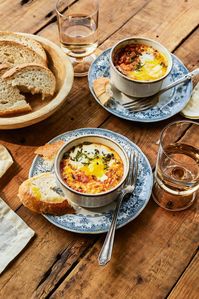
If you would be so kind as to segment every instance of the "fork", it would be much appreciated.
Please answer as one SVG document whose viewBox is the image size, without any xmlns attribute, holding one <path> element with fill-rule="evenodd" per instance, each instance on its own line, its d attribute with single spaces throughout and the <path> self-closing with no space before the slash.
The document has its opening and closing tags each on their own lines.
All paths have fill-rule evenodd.
<svg viewBox="0 0 199 299">
<path fill-rule="evenodd" d="M 185 81 L 193 79 L 191 78 L 199 74 L 199 67 L 191 72 L 188 73 L 172 83 L 165 87 L 161 89 L 160 90 L 159 92 L 154 95 L 148 97 L 140 98 L 135 98 L 130 101 L 130 102 L 122 104 L 121 105 L 125 108 L 131 112 L 136 112 L 145 110 L 151 108 L 158 102 L 159 98 L 160 95 L 166 91 L 184 82 Z"/>
<path fill-rule="evenodd" d="M 98 258 L 99 265 L 105 265 L 111 260 L 113 245 L 118 214 L 121 204 L 126 195 L 132 194 L 135 188 L 138 174 L 138 156 L 135 152 L 131 152 L 130 155 L 130 167 L 128 176 L 125 185 L 124 189 L 122 189 L 116 200 L 116 205 L 115 210 L 114 210 L 111 224 L 107 234 L 103 245 Z"/>
</svg>

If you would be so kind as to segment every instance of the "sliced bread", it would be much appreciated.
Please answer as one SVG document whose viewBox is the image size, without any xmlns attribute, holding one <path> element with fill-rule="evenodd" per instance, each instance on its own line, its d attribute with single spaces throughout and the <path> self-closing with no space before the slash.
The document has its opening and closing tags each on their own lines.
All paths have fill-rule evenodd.
<svg viewBox="0 0 199 299">
<path fill-rule="evenodd" d="M 109 78 L 103 77 L 99 77 L 93 81 L 93 88 L 95 93 L 99 100 L 102 104 L 103 105 L 107 105 L 108 102 L 111 98 L 113 94 L 111 89 L 110 80 Z"/>
<path fill-rule="evenodd" d="M 21 91 L 26 92 L 30 92 L 33 94 L 41 93 L 43 100 L 46 96 L 53 95 L 55 91 L 56 83 L 55 77 L 51 71 L 47 68 L 43 66 L 35 64 L 23 64 L 12 68 L 3 74 L 2 78 L 11 82 L 12 86 L 17 86 Z"/>
<path fill-rule="evenodd" d="M 60 149 L 64 144 L 64 142 L 63 140 L 59 140 L 59 141 L 54 142 L 50 144 L 51 143 L 48 143 L 44 145 L 37 148 L 34 153 L 40 156 L 44 159 L 45 166 L 50 169 L 53 167 L 54 162 L 56 155 Z"/>
<path fill-rule="evenodd" d="M 34 153 L 41 156 L 45 160 L 54 160 L 54 159 L 56 155 L 60 149 L 64 144 L 65 142 L 62 140 L 57 141 L 52 143 L 47 143 L 44 145 L 37 148 Z"/>
<path fill-rule="evenodd" d="M 10 68 L 10 64 L 6 63 L 2 64 L 0 64 L 0 77 Z"/>
<path fill-rule="evenodd" d="M 35 40 L 32 38 L 30 38 L 22 34 L 11 32 L 0 32 L 0 41 L 13 41 L 21 44 L 26 46 L 30 48 L 38 54 L 47 62 L 47 57 L 45 51 L 40 43 Z"/>
<path fill-rule="evenodd" d="M 17 87 L 13 87 L 9 82 L 1 78 L 0 79 L 0 116 L 14 115 L 20 113 L 25 112 L 29 112 L 32 110 L 29 104 L 25 101 L 25 96 L 21 95 L 19 90 Z"/>
<path fill-rule="evenodd" d="M 0 62 L 1 64 L 5 63 L 9 63 L 14 66 L 17 65 L 27 63 L 33 63 L 40 64 L 46 66 L 46 61 L 38 54 L 34 51 L 28 47 L 19 43 L 12 41 L 8 41 L 0 40 Z"/>
<path fill-rule="evenodd" d="M 39 213 L 44 213 L 56 215 L 61 215 L 69 213 L 75 213 L 74 209 L 70 205 L 67 200 L 64 196 L 60 195 L 60 191 L 58 187 L 57 187 L 55 175 L 53 173 L 47 172 L 48 173 L 43 173 L 26 180 L 19 186 L 18 196 L 24 206 L 33 211 Z"/>
</svg>

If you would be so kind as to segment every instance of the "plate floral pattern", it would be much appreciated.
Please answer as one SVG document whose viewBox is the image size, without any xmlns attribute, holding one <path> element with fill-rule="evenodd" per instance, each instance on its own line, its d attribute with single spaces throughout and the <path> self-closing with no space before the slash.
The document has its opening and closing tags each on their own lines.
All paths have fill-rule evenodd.
<svg viewBox="0 0 199 299">
<path fill-rule="evenodd" d="M 184 84 L 179 85 L 162 94 L 159 99 L 159 102 L 152 108 L 148 109 L 144 111 L 136 112 L 129 112 L 120 105 L 115 104 L 111 104 L 106 107 L 101 104 L 94 92 L 93 87 L 93 81 L 100 77 L 110 77 L 110 64 L 109 60 L 110 54 L 111 49 L 107 49 L 98 56 L 91 66 L 88 76 L 89 87 L 92 94 L 98 103 L 104 108 L 111 113 L 121 118 L 128 120 L 142 122 L 154 122 L 163 120 L 171 117 L 181 111 L 185 107 L 189 100 L 191 95 L 192 89 L 192 82 L 188 81 Z M 172 54 L 173 63 L 173 67 L 171 71 L 164 84 L 166 85 L 174 81 L 184 75 L 188 73 L 187 69 L 184 65 L 176 56 Z M 117 89 L 117 93 L 113 93 L 113 99 L 117 100 L 118 95 L 119 91 Z"/>
<path fill-rule="evenodd" d="M 95 128 L 85 128 L 64 133 L 51 140 L 50 143 L 54 142 L 58 140 L 68 141 L 76 137 L 88 134 L 97 134 L 102 136 L 106 136 L 117 142 L 125 149 L 127 153 L 130 151 L 136 151 L 139 155 L 139 173 L 134 193 L 129 198 L 123 202 L 118 217 L 117 228 L 121 227 L 123 226 L 137 217 L 145 207 L 149 200 L 151 193 L 153 182 L 152 170 L 148 160 L 139 147 L 125 137 L 117 133 L 108 130 Z M 66 230 L 79 233 L 102 233 L 107 231 L 110 225 L 112 216 L 112 212 L 115 206 L 115 202 L 104 207 L 96 209 L 87 209 L 79 207 L 76 208 L 77 215 L 68 214 L 61 216 L 43 215 L 47 220 L 59 227 Z M 29 178 L 43 172 L 51 171 L 40 156 L 36 156 L 33 162 L 29 174 Z"/>
</svg>

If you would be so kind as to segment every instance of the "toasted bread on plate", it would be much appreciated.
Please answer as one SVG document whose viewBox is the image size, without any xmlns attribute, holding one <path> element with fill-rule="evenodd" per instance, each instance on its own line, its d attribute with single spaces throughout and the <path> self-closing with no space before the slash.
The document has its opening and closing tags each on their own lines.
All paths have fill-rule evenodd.
<svg viewBox="0 0 199 299">
<path fill-rule="evenodd" d="M 23 182 L 19 187 L 18 196 L 25 207 L 37 213 L 45 213 L 55 215 L 61 215 L 69 213 L 73 213 L 75 212 L 68 202 L 68 201 L 64 196 L 60 195 L 60 193 L 56 183 L 56 178 L 54 174 L 50 172 L 46 172 L 33 177 Z"/>
<path fill-rule="evenodd" d="M 34 153 L 41 156 L 44 160 L 50 160 L 48 161 L 54 160 L 55 157 L 60 148 L 64 145 L 64 141 L 60 140 L 53 143 L 48 143 L 44 145 L 37 148 Z"/>
<path fill-rule="evenodd" d="M 96 95 L 102 104 L 102 105 L 106 105 L 111 97 L 112 97 L 112 93 L 113 94 L 111 90 L 110 79 L 105 77 L 101 77 L 96 79 L 93 81 L 93 88 Z"/>
</svg>

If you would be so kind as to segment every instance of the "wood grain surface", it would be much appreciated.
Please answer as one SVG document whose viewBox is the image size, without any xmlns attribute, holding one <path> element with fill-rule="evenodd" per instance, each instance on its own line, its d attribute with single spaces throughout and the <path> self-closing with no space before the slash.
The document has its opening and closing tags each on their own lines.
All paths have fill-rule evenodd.
<svg viewBox="0 0 199 299">
<path fill-rule="evenodd" d="M 193 299 L 197 298 L 198 290 L 197 282 L 199 274 L 197 249 L 199 244 L 199 232 L 198 205 L 197 201 L 189 210 L 178 213 L 170 213 L 161 209 L 151 200 L 141 215 L 135 220 L 117 232 L 112 261 L 105 267 L 98 267 L 97 258 L 105 235 L 99 236 L 81 235 L 67 232 L 55 227 L 45 220 L 42 216 L 33 214 L 21 205 L 16 195 L 20 183 L 27 178 L 36 147 L 44 144 L 57 135 L 66 131 L 83 127 L 103 127 L 125 135 L 139 146 L 148 157 L 153 168 L 155 164 L 158 147 L 159 134 L 164 126 L 174 120 L 183 119 L 180 114 L 162 122 L 151 124 L 141 124 L 122 120 L 111 115 L 96 103 L 89 91 L 86 78 L 75 79 L 73 87 L 63 107 L 49 118 L 38 124 L 18 130 L 0 131 L 0 142 L 8 147 L 15 161 L 14 164 L 0 181 L 0 195 L 36 233 L 35 237 L 23 251 L 8 267 L 0 277 L 0 298 L 22 299 L 31 298 L 75 298 L 96 299 L 117 298 L 148 299 L 155 298 L 159 299 L 166 298 Z M 100 20 L 99 33 L 100 49 L 106 49 L 122 38 L 134 35 L 146 36 L 159 41 L 176 54 L 190 70 L 198 66 L 198 40 L 199 36 L 198 21 L 199 2 L 195 0 L 164 1 L 158 0 L 145 1 L 141 0 L 108 1 L 100 0 Z M 1 30 L 10 30 L 36 33 L 58 43 L 58 35 L 54 9 L 55 1 L 0 1 L 0 17 Z"/>
<path fill-rule="evenodd" d="M 199 270 L 198 272 L 199 266 L 199 253 L 197 253 L 194 257 L 189 266 L 185 271 L 180 279 L 177 283 L 175 287 L 172 291 L 170 295 L 169 294 L 168 299 L 176 299 L 180 298 L 183 293 L 183 299 L 196 299 L 198 298 L 199 290 L 199 283 L 198 285 L 199 277 Z"/>
</svg>

